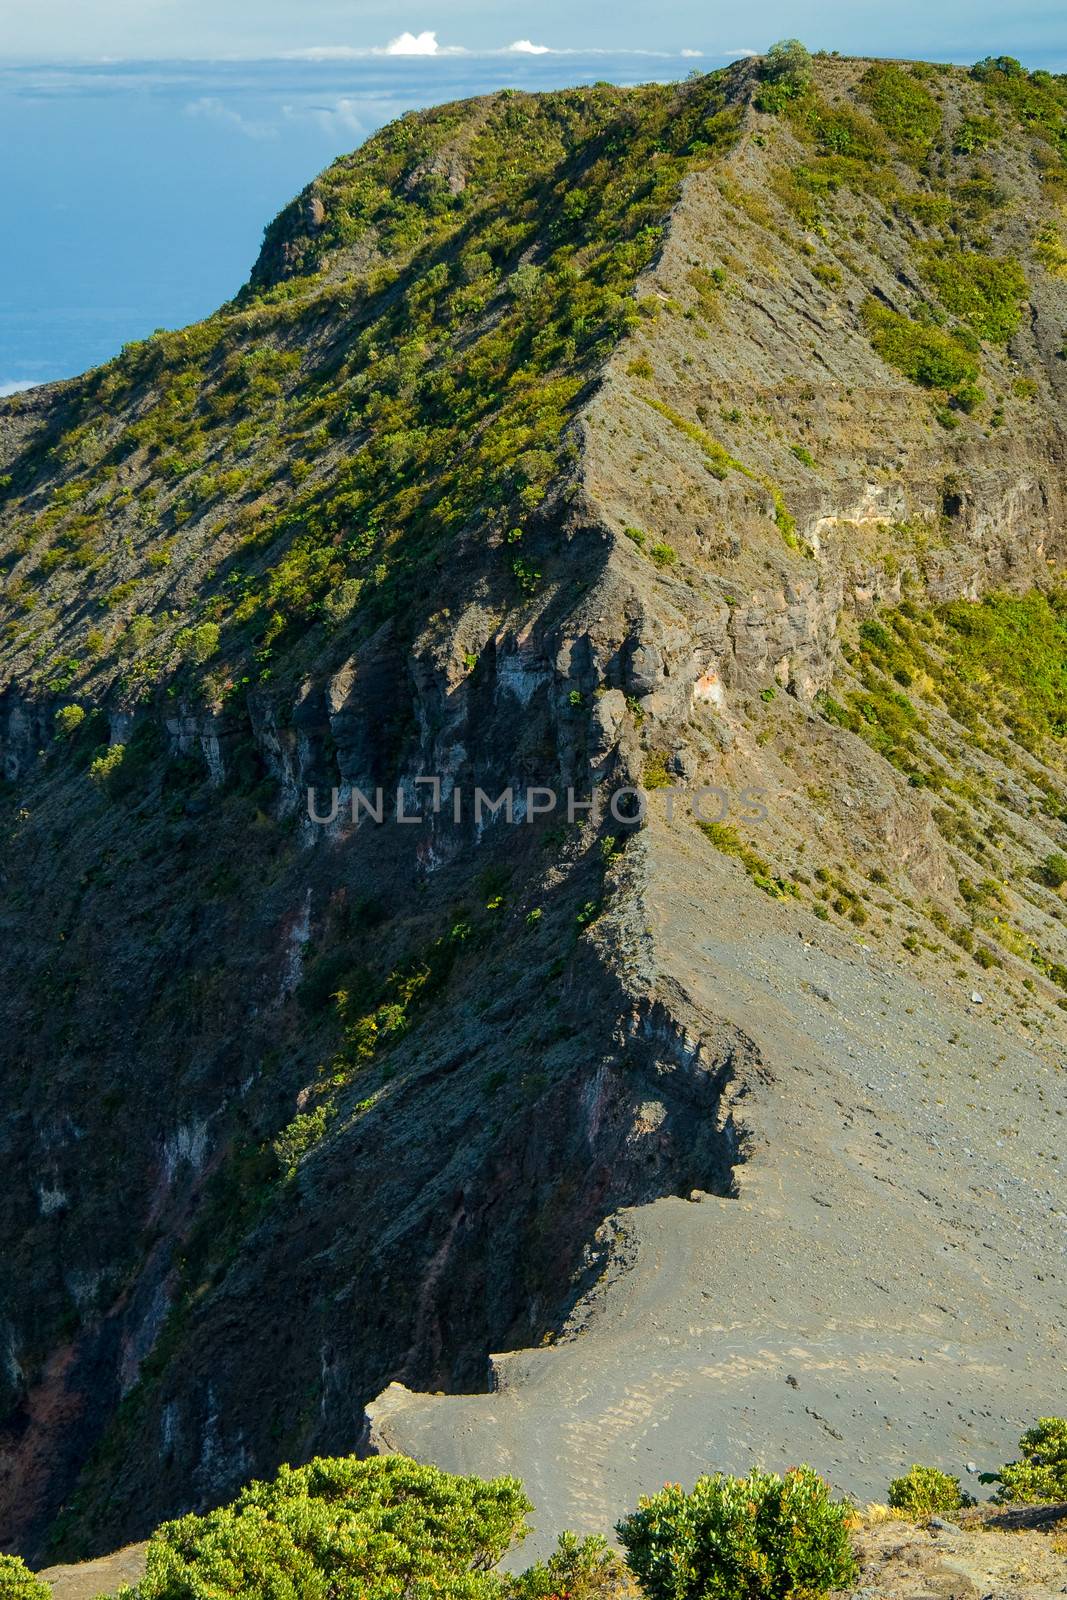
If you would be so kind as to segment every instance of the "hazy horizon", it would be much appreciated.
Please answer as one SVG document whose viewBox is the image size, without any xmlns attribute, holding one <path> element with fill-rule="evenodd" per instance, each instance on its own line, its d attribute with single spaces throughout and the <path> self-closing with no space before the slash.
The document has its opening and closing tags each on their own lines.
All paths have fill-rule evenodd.
<svg viewBox="0 0 1067 1600">
<path fill-rule="evenodd" d="M 431 31 L 393 36 L 394 48 L 326 50 L 227 60 L 60 61 L 0 65 L 0 138 L 9 155 L 0 172 L 0 199 L 14 243 L 0 258 L 0 393 L 73 375 L 113 357 L 124 343 L 205 317 L 234 294 L 248 277 L 265 225 L 317 172 L 404 111 L 505 86 L 544 90 L 603 79 L 625 85 L 716 68 L 755 47 L 745 39 L 688 52 L 542 50 L 524 30 L 521 49 L 451 52 Z M 1020 54 L 1029 67 L 1063 64 L 1051 47 Z M 1007 26 L 1003 51 L 1017 54 Z M 959 58 L 966 65 L 982 51 Z"/>
</svg>

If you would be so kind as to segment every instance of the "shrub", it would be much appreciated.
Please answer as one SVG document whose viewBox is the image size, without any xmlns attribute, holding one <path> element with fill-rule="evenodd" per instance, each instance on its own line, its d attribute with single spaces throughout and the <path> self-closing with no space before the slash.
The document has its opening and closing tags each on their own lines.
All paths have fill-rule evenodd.
<svg viewBox="0 0 1067 1600">
<path fill-rule="evenodd" d="M 52 1587 L 35 1577 L 19 1557 L 8 1555 L 0 1555 L 0 1600 L 50 1600 Z"/>
<path fill-rule="evenodd" d="M 1041 879 L 1048 886 L 1057 890 L 1067 883 L 1067 856 L 1060 852 L 1054 852 L 1047 856 L 1040 870 Z"/>
<path fill-rule="evenodd" d="M 75 733 L 85 720 L 86 714 L 84 707 L 75 704 L 60 708 L 55 714 L 54 722 L 56 737 L 69 738 Z"/>
<path fill-rule="evenodd" d="M 985 395 L 980 386 L 972 384 L 961 384 L 955 391 L 953 395 L 953 405 L 970 416 L 978 411 L 985 402 Z"/>
<path fill-rule="evenodd" d="M 812 59 L 806 47 L 797 39 L 787 39 L 775 42 L 769 49 L 761 66 L 762 86 L 756 97 L 756 105 L 761 111 L 774 112 L 781 111 L 788 101 L 802 94 L 812 81 L 813 72 Z"/>
<path fill-rule="evenodd" d="M 138 615 L 131 620 L 125 634 L 123 641 L 123 646 L 136 653 L 144 649 L 151 639 L 155 630 L 154 620 L 148 615 Z"/>
<path fill-rule="evenodd" d="M 273 1140 L 272 1147 L 281 1173 L 288 1178 L 294 1175 L 301 1159 L 323 1139 L 327 1132 L 333 1113 L 333 1104 L 321 1103 L 311 1112 L 298 1114 Z"/>
<path fill-rule="evenodd" d="M 909 1517 L 920 1519 L 936 1515 L 951 1516 L 967 1504 L 972 1503 L 962 1490 L 959 1480 L 935 1468 L 921 1465 L 913 1465 L 908 1472 L 890 1483 L 888 1493 L 888 1505 Z"/>
<path fill-rule="evenodd" d="M 999 130 L 996 121 L 989 116 L 969 116 L 963 118 L 956 131 L 954 146 L 956 153 L 969 154 L 984 150 L 997 140 Z"/>
<path fill-rule="evenodd" d="M 219 645 L 220 631 L 218 624 L 206 622 L 192 629 L 189 644 L 191 658 L 198 664 L 203 664 L 215 653 Z"/>
<path fill-rule="evenodd" d="M 850 1507 L 831 1501 L 829 1487 L 810 1467 L 800 1466 L 782 1477 L 755 1469 L 744 1479 L 717 1474 L 699 1478 L 690 1495 L 674 1484 L 640 1501 L 638 1509 L 617 1528 L 630 1565 L 650 1600 L 778 1600 L 801 1595 L 810 1600 L 853 1582 L 858 1572 L 848 1533 Z"/>
<path fill-rule="evenodd" d="M 982 252 L 938 245 L 921 250 L 920 259 L 924 275 L 934 288 L 946 309 L 966 322 L 978 336 L 995 342 L 1005 342 L 1017 329 L 1022 317 L 1021 305 L 1028 293 L 1027 281 L 1019 263 L 1012 258 L 998 259 Z"/>
<path fill-rule="evenodd" d="M 1009 56 L 1004 55 L 996 57 L 988 56 L 976 63 L 972 69 L 972 76 L 981 81 L 985 81 L 994 75 L 1002 75 L 1006 77 L 1026 77 L 1026 70 L 1018 60 Z"/>
<path fill-rule="evenodd" d="M 115 744 L 94 759 L 89 768 L 89 776 L 96 783 L 110 790 L 121 768 L 125 755 L 125 745 Z"/>
<path fill-rule="evenodd" d="M 950 390 L 975 384 L 980 372 L 974 356 L 960 340 L 936 328 L 910 319 L 883 306 L 870 297 L 864 304 L 862 316 L 873 346 L 879 355 L 913 382 L 925 388 Z"/>
<path fill-rule="evenodd" d="M 516 1577 L 504 1580 L 504 1600 L 585 1600 L 618 1595 L 625 1578 L 623 1563 L 598 1535 L 580 1539 L 573 1533 L 565 1532 L 558 1536 L 556 1549 L 546 1562 L 538 1562 Z"/>
<path fill-rule="evenodd" d="M 763 76 L 770 81 L 778 83 L 786 82 L 799 88 L 811 81 L 813 73 L 812 57 L 806 47 L 798 39 L 792 38 L 778 41 L 771 45 L 767 52 L 763 65 Z"/>
<path fill-rule="evenodd" d="M 522 1538 L 530 1505 L 517 1479 L 504 1477 L 488 1482 L 472 1477 L 458 1477 L 395 1455 L 364 1460 L 324 1457 L 298 1469 L 283 1466 L 271 1482 L 252 1482 L 231 1504 L 202 1516 L 189 1515 L 159 1527 L 148 1546 L 146 1577 L 135 1587 L 120 1590 L 120 1600 L 194 1600 L 205 1595 L 241 1595 L 243 1600 L 391 1600 L 442 1593 L 454 1600 L 488 1600 L 499 1593 L 499 1582 L 490 1572 L 514 1538 Z"/>
<path fill-rule="evenodd" d="M 1055 224 L 1045 223 L 1040 226 L 1035 234 L 1033 244 L 1034 254 L 1047 270 L 1055 275 L 1062 277 L 1067 276 L 1067 249 Z"/>
<path fill-rule="evenodd" d="M 1000 1502 L 1029 1504 L 1067 1500 L 1067 1418 L 1047 1417 L 1041 1419 L 1022 1436 L 1019 1447 L 1022 1459 L 1005 1465 L 998 1476 L 1001 1485 L 995 1497 Z"/>
</svg>

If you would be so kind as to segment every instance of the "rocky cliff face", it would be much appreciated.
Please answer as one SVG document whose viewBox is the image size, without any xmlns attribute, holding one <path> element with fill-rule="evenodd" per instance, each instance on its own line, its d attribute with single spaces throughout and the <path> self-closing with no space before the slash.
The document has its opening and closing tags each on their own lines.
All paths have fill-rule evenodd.
<svg viewBox="0 0 1067 1600">
<path fill-rule="evenodd" d="M 497 97 L 404 120 L 328 171 L 272 227 L 248 289 L 210 323 L 148 342 L 98 374 L 0 405 L 6 621 L 2 642 L 4 1073 L 0 1133 L 11 1191 L 3 1225 L 1 1520 L 10 1547 L 85 1551 L 145 1532 L 161 1515 L 220 1499 L 253 1472 L 366 1437 L 364 1409 L 385 1388 L 483 1390 L 490 1356 L 595 1322 L 601 1274 L 622 1248 L 605 1219 L 663 1196 L 718 1196 L 719 1241 L 737 1238 L 747 1184 L 801 1183 L 827 1159 L 816 1133 L 788 1132 L 821 1126 L 826 1106 L 798 1077 L 849 1047 L 764 1011 L 753 983 L 774 937 L 833 940 L 827 962 L 868 950 L 952 1032 L 958 999 L 996 1016 L 975 1047 L 1016 1067 L 1022 1155 L 988 1157 L 1006 1206 L 1057 1142 L 1065 958 L 1055 856 L 1064 844 L 1062 610 L 1054 589 L 1064 555 L 1063 84 L 993 65 L 980 72 L 818 60 L 814 80 L 769 81 L 756 63 L 673 89 Z M 954 1287 L 973 1318 L 1021 1340 L 1052 1382 L 1063 1194 L 1050 1170 L 1048 1232 L 1034 1283 Z M 950 1138 L 968 1122 L 968 1073 L 950 1062 L 939 1099 Z M 868 1293 L 847 1276 L 859 1249 L 818 1246 L 842 1309 Z M 922 1220 L 936 1244 L 909 1268 L 926 1282 L 956 1222 Z M 708 967 L 724 918 L 754 941 Z M 774 1242 L 783 1217 L 756 1208 L 754 1238 Z M 513 821 L 474 802 L 514 790 Z M 843 1104 L 857 1088 L 830 1072 L 825 1093 Z M 866 1355 L 837 1353 L 847 1390 Z M 566 790 L 602 804 L 567 817 Z M 835 1466 L 859 1483 L 855 1444 Z"/>
</svg>

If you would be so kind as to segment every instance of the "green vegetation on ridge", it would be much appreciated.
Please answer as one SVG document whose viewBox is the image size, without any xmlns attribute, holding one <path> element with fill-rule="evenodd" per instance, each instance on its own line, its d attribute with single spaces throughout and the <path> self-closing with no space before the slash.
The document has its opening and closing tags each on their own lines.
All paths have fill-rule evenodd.
<svg viewBox="0 0 1067 1600">
<path fill-rule="evenodd" d="M 849 652 L 863 685 L 850 693 L 844 706 L 828 698 L 824 703 L 827 714 L 866 738 L 906 772 L 917 772 L 911 735 L 921 720 L 907 693 L 918 680 L 927 699 L 940 704 L 976 736 L 992 737 L 995 729 L 1006 727 L 1015 741 L 1036 754 L 1067 734 L 1067 594 L 1058 592 L 1017 595 L 996 592 L 977 602 L 962 600 L 924 611 L 910 601 L 860 626 L 858 646 Z"/>
<path fill-rule="evenodd" d="M 780 115 L 805 148 L 803 160 L 789 159 L 772 174 L 772 189 L 804 228 L 818 235 L 848 263 L 851 222 L 831 205 L 839 190 L 865 195 L 903 224 L 911 258 L 910 271 L 899 271 L 877 298 L 869 296 L 861 314 L 877 353 L 920 387 L 931 390 L 938 420 L 948 429 L 960 426 L 960 414 L 982 413 L 987 401 L 980 384 L 985 363 L 979 340 L 1002 346 L 1020 329 L 1030 288 L 1028 270 L 1062 273 L 1065 258 L 1057 219 L 1045 216 L 1025 251 L 1005 242 L 1013 212 L 1010 191 L 981 156 L 1019 141 L 1051 202 L 1067 193 L 1067 81 L 1061 76 L 1027 71 L 1009 57 L 981 61 L 971 72 L 921 63 L 873 62 L 846 92 L 791 40 L 776 59 L 766 58 L 756 107 Z M 812 270 L 823 282 L 834 283 L 836 268 L 819 261 Z M 1002 408 L 993 412 L 993 425 L 1002 422 Z"/>
<path fill-rule="evenodd" d="M 73 670 L 62 674 L 64 690 L 99 659 L 114 659 L 128 692 L 144 693 L 181 668 L 210 663 L 217 686 L 273 675 L 284 652 L 311 628 L 373 628 L 434 585 L 436 564 L 453 558 L 465 539 L 521 535 L 564 463 L 566 423 L 595 366 L 640 314 L 631 293 L 636 276 L 652 259 L 683 175 L 733 142 L 738 124 L 721 74 L 680 86 L 621 91 L 607 87 L 535 97 L 513 92 L 400 120 L 332 168 L 317 185 L 326 220 L 299 260 L 302 274 L 247 294 L 204 324 L 144 342 L 86 380 L 52 453 L 75 470 L 47 499 L 41 469 L 17 465 L 6 540 L 7 650 L 29 650 L 53 596 L 69 609 L 81 596 L 90 627 L 67 641 Z M 177 612 L 166 606 L 170 583 L 156 555 L 185 537 L 184 564 L 199 563 L 198 593 Z M 536 586 L 540 574 L 521 551 L 510 559 L 516 600 Z M 125 557 L 103 546 L 104 513 L 129 527 Z M 102 435 L 100 408 L 127 418 L 117 438 Z M 362 268 L 329 253 L 365 245 L 370 256 Z M 463 174 L 454 189 L 438 177 L 440 165 Z M 55 680 L 56 664 L 46 653 L 40 676 Z M 283 216 L 267 238 L 286 232 L 292 220 Z"/>
</svg>

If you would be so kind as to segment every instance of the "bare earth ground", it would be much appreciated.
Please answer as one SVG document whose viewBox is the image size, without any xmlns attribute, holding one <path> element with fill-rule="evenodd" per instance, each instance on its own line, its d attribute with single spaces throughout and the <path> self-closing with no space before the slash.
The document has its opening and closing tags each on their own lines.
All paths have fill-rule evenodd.
<svg viewBox="0 0 1067 1600">
<path fill-rule="evenodd" d="M 644 930 L 629 930 L 657 990 L 670 989 L 676 1015 L 732 1022 L 757 1042 L 773 1082 L 755 1082 L 736 1110 L 751 1135 L 750 1159 L 738 1169 L 739 1198 L 667 1199 L 620 1214 L 615 1262 L 557 1345 L 496 1358 L 496 1391 L 485 1395 L 417 1396 L 395 1384 L 370 1408 L 372 1442 L 460 1471 L 519 1473 L 537 1509 L 538 1554 L 561 1526 L 607 1533 L 643 1492 L 711 1470 L 746 1471 L 754 1462 L 777 1469 L 805 1460 L 861 1502 L 884 1501 L 888 1480 L 916 1460 L 972 1475 L 1013 1458 L 1022 1429 L 1038 1416 L 1062 1412 L 1067 1384 L 1064 1295 L 1067 1208 L 1061 1173 L 1066 1085 L 1060 1051 L 1025 1033 L 994 1001 L 973 1002 L 970 975 L 954 994 L 901 971 L 892 954 L 753 893 L 741 924 L 732 862 L 711 851 L 691 823 L 653 824 L 644 835 L 648 869 L 640 893 Z"/>
<path fill-rule="evenodd" d="M 144 1573 L 146 1543 L 139 1543 L 104 1557 L 85 1563 L 52 1567 L 39 1574 L 53 1585 L 53 1600 L 96 1600 L 101 1594 L 111 1594 L 122 1585 L 137 1583 Z"/>
<path fill-rule="evenodd" d="M 1006 1512 L 996 1516 L 987 1528 L 966 1520 L 963 1528 L 947 1524 L 918 1527 L 895 1520 L 864 1529 L 857 1542 L 862 1563 L 859 1596 L 864 1600 L 978 1600 L 1049 1600 L 1067 1593 L 1067 1525 L 1067 1505 L 1045 1512 Z"/>
</svg>

